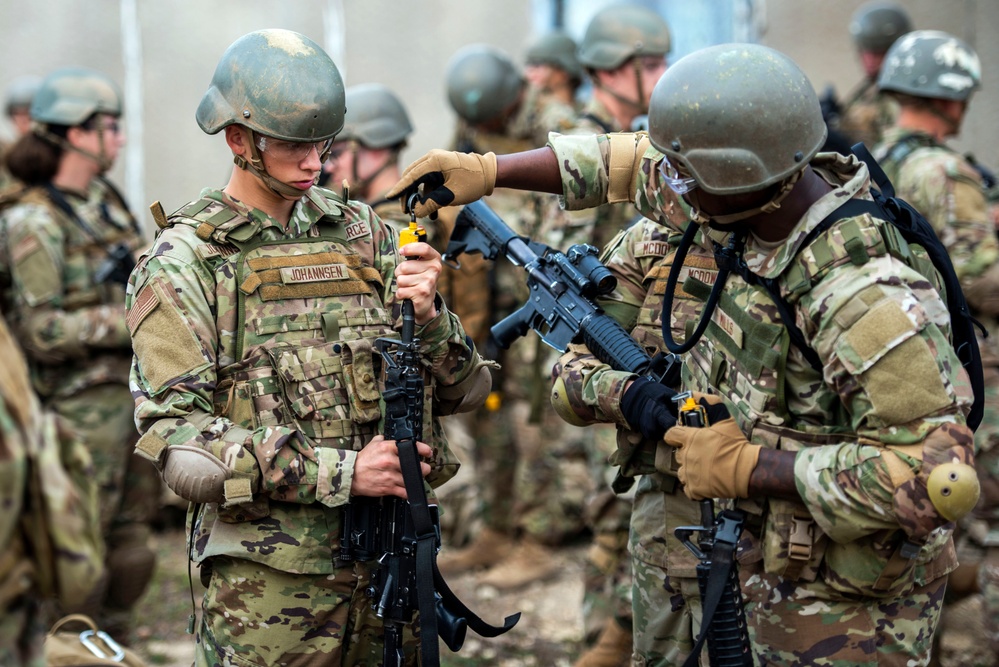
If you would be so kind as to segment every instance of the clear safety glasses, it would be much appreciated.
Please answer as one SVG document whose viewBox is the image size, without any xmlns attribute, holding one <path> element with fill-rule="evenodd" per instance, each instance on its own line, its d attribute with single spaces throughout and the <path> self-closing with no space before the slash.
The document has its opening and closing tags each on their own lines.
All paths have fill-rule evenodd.
<svg viewBox="0 0 999 667">
<path fill-rule="evenodd" d="M 697 187 L 696 179 L 686 176 L 681 175 L 677 169 L 669 162 L 668 158 L 664 156 L 660 164 L 659 171 L 662 178 L 666 185 L 674 192 L 679 195 L 689 192 Z"/>
</svg>

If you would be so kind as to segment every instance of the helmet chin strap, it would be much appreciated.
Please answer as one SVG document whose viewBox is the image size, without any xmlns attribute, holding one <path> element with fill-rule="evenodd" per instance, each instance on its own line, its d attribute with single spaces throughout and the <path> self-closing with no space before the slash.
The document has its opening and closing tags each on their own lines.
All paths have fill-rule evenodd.
<svg viewBox="0 0 999 667">
<path fill-rule="evenodd" d="M 33 122 L 31 128 L 32 133 L 45 141 L 66 151 L 71 151 L 87 157 L 97 163 L 101 176 L 113 166 L 113 162 L 107 154 L 104 147 L 104 129 L 102 124 L 98 123 L 96 130 L 98 134 L 98 140 L 100 148 L 100 152 L 96 154 L 73 145 L 65 139 L 50 132 L 46 124 Z"/>
<path fill-rule="evenodd" d="M 708 224 L 713 229 L 721 229 L 726 225 L 753 217 L 758 214 L 768 214 L 780 208 L 780 204 L 790 193 L 803 174 L 804 168 L 784 181 L 775 196 L 761 206 L 755 207 L 743 211 L 722 215 L 711 215 L 704 212 L 698 204 L 696 194 L 697 190 L 692 190 L 685 195 L 692 208 L 691 215 L 692 220 L 701 224 Z"/>
<path fill-rule="evenodd" d="M 644 114 L 648 113 L 648 106 L 644 103 L 645 97 L 640 65 L 637 58 L 632 58 L 632 65 L 636 79 L 637 95 L 637 99 L 629 98 L 609 88 L 603 84 L 595 77 L 591 77 L 592 86 L 601 90 L 611 97 L 620 102 L 638 110 L 638 115 Z"/>
<path fill-rule="evenodd" d="M 240 155 L 234 155 L 233 160 L 238 168 L 247 170 L 259 178 L 272 192 L 285 199 L 295 200 L 299 199 L 304 195 L 303 191 L 280 181 L 269 174 L 264 166 L 262 156 L 257 145 L 256 134 L 251 128 L 245 128 L 249 136 L 250 155 L 248 159 Z M 325 161 L 321 155 L 321 161 Z M 318 174 L 314 182 L 318 179 Z"/>
</svg>

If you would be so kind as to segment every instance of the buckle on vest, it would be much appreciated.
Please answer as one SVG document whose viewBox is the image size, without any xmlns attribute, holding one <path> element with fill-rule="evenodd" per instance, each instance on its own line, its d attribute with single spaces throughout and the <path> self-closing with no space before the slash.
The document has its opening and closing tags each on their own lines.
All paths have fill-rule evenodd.
<svg viewBox="0 0 999 667">
<path fill-rule="evenodd" d="M 788 544 L 788 557 L 792 560 L 807 562 L 811 557 L 813 544 L 815 523 L 811 518 L 807 519 L 794 516 L 791 520 L 791 527 Z"/>
</svg>

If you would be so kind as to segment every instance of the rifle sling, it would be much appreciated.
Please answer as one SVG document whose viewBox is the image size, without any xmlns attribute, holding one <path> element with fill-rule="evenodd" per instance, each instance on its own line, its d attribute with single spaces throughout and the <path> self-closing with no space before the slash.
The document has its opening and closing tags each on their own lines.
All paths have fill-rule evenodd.
<svg viewBox="0 0 999 667">
<path fill-rule="evenodd" d="M 735 554 L 737 544 L 724 541 L 715 541 L 711 553 L 711 563 L 707 586 L 702 601 L 702 609 L 701 632 L 682 667 L 697 667 L 699 663 L 699 657 L 702 650 L 718 607 L 729 581 L 730 571 L 735 565 Z"/>
</svg>

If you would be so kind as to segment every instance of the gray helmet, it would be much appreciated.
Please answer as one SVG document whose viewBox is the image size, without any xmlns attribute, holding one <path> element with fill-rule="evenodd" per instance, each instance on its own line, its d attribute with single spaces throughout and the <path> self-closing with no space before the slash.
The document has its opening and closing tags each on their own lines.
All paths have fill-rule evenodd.
<svg viewBox="0 0 999 667">
<path fill-rule="evenodd" d="M 523 77 L 509 56 L 494 47 L 478 44 L 462 48 L 450 60 L 446 75 L 448 98 L 456 113 L 468 123 L 481 123 L 494 119 L 516 102 L 525 84 Z"/>
<path fill-rule="evenodd" d="M 885 53 L 900 36 L 912 30 L 912 25 L 908 15 L 902 7 L 895 3 L 889 2 L 871 2 L 862 6 L 853 14 L 849 27 L 850 34 L 859 49 L 875 53 Z"/>
<path fill-rule="evenodd" d="M 344 124 L 345 92 L 341 77 L 333 61 L 317 43 L 298 33 L 281 29 L 268 29 L 250 33 L 234 41 L 221 57 L 208 88 L 197 109 L 196 118 L 201 129 L 208 134 L 215 134 L 231 124 L 242 125 L 259 134 L 293 142 L 320 141 L 332 138 L 340 131 Z"/>
<path fill-rule="evenodd" d="M 580 63 L 587 68 L 598 70 L 614 70 L 631 58 L 638 56 L 664 56 L 670 51 L 670 34 L 668 24 L 657 12 L 642 6 L 625 4 L 609 6 L 597 13 L 589 23 L 579 47 L 578 56 Z"/>
<path fill-rule="evenodd" d="M 19 109 L 29 110 L 34 97 L 43 82 L 42 78 L 34 75 L 24 75 L 14 79 L 7 88 L 5 94 L 5 108 L 8 115 Z"/>
<path fill-rule="evenodd" d="M 89 69 L 74 67 L 56 70 L 45 77 L 33 98 L 29 112 L 32 120 L 39 123 L 69 126 L 74 126 L 83 123 L 95 113 L 103 113 L 115 116 L 121 115 L 122 111 L 121 96 L 117 87 L 112 80 L 102 73 Z"/>
<path fill-rule="evenodd" d="M 961 39 L 940 31 L 922 30 L 907 33 L 891 47 L 885 57 L 878 80 L 879 90 L 897 92 L 919 97 L 965 101 L 981 85 L 981 66 L 976 52 Z"/>
<path fill-rule="evenodd" d="M 346 120 L 342 131 L 338 136 L 338 140 L 353 140 L 368 148 L 377 149 L 395 146 L 405 141 L 412 132 L 413 128 L 407 112 L 400 99 L 382 84 L 368 83 L 350 87 L 346 91 Z"/>
<path fill-rule="evenodd" d="M 755 192 L 785 180 L 804 168 L 824 143 L 827 132 L 817 96 L 808 78 L 790 58 L 775 50 L 757 44 L 724 44 L 699 50 L 680 59 L 668 69 L 656 85 L 651 98 L 649 135 L 652 144 L 668 156 L 671 163 L 689 173 L 705 192 L 722 195 Z"/>
<path fill-rule="evenodd" d="M 577 58 L 577 46 L 575 41 L 566 33 L 559 31 L 553 31 L 542 36 L 533 44 L 528 49 L 525 60 L 528 65 L 549 65 L 564 71 L 577 80 L 582 79 L 582 68 Z"/>
</svg>

